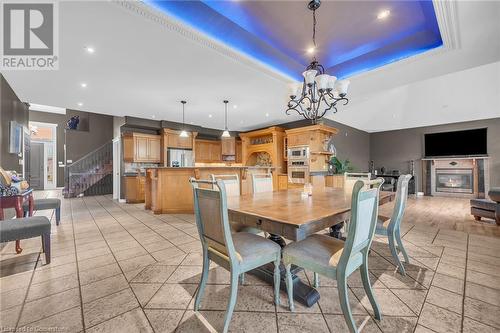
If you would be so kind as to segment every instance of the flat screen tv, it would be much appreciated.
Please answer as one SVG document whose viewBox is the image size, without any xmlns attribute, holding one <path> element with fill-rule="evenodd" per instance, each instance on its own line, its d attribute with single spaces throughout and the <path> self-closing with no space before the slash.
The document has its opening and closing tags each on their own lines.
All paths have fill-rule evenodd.
<svg viewBox="0 0 500 333">
<path fill-rule="evenodd" d="M 487 155 L 487 128 L 481 128 L 479 129 L 475 129 L 449 132 L 445 132 L 425 134 L 424 138 L 425 144 L 425 157 L 432 157 L 457 156 L 470 156 Z"/>
</svg>

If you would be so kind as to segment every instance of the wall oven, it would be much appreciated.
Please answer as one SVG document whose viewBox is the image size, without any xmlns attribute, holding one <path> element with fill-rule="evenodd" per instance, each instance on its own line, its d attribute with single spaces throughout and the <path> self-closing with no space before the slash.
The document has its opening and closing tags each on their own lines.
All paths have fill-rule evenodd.
<svg viewBox="0 0 500 333">
<path fill-rule="evenodd" d="M 309 158 L 309 147 L 307 146 L 296 146 L 298 147 L 294 147 L 288 148 L 288 159 L 289 161 L 294 160 L 306 160 L 306 162 Z"/>
<path fill-rule="evenodd" d="M 309 182 L 309 167 L 307 166 L 299 166 L 291 167 L 291 165 L 288 169 L 288 175 L 289 181 L 290 183 L 299 184 L 304 184 Z"/>
</svg>

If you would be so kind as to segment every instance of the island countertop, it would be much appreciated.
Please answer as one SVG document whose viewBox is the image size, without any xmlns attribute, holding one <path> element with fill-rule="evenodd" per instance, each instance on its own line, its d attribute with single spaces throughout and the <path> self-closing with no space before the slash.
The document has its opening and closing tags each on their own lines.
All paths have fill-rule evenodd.
<svg viewBox="0 0 500 333">
<path fill-rule="evenodd" d="M 241 194 L 245 194 L 252 193 L 252 180 L 251 174 L 272 172 L 273 176 L 273 181 L 276 181 L 275 187 L 277 188 L 277 172 L 282 172 L 273 166 L 192 166 L 190 167 L 154 167 L 146 168 L 145 197 L 145 208 L 152 210 L 155 214 L 178 213 L 193 213 L 193 197 L 191 184 L 189 182 L 189 178 L 204 179 L 211 179 L 211 175 L 237 175 L 240 181 L 240 188 Z"/>
</svg>

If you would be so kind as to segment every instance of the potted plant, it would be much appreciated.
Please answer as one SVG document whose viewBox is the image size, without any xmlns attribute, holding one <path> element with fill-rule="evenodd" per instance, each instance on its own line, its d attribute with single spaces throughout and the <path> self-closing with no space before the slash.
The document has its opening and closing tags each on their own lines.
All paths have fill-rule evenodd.
<svg viewBox="0 0 500 333">
<path fill-rule="evenodd" d="M 337 156 L 332 156 L 329 163 L 330 163 L 333 174 L 337 175 L 341 175 L 345 173 L 346 172 L 350 172 L 354 170 L 354 168 L 351 163 L 348 159 L 342 160 L 336 157 Z"/>
</svg>

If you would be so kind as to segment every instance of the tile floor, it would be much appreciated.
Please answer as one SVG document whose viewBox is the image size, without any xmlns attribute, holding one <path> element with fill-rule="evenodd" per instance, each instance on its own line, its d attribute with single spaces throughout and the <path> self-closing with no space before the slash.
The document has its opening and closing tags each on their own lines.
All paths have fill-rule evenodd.
<svg viewBox="0 0 500 333">
<path fill-rule="evenodd" d="M 62 225 L 52 227 L 53 258 L 50 265 L 44 265 L 39 239 L 22 241 L 23 253 L 15 256 L 13 243 L 8 243 L 0 252 L 0 288 L 1 294 L 0 331 L 12 331 L 99 332 L 209 332 L 221 329 L 227 300 L 229 274 L 219 267 L 212 267 L 201 312 L 192 312 L 193 301 L 201 271 L 200 245 L 192 215 L 152 215 L 139 205 L 118 204 L 108 196 L 96 196 L 62 201 Z M 411 258 L 407 278 L 397 274 L 384 238 L 377 238 L 373 244 L 370 262 L 372 283 L 383 313 L 383 321 L 374 320 L 358 274 L 354 274 L 349 281 L 351 306 L 357 322 L 364 332 L 500 332 L 500 238 L 453 230 L 474 223 L 468 214 L 466 200 L 448 200 L 444 203 L 438 198 L 427 199 L 411 199 L 404 224 L 404 241 Z M 239 288 L 238 299 L 230 330 L 236 332 L 347 332 L 340 308 L 335 282 L 322 277 L 319 290 L 322 299 L 310 309 L 297 304 L 296 314 L 288 312 L 285 294 L 281 295 L 282 306 L 274 306 L 272 302 L 272 288 L 247 274 L 246 284 Z M 496 235 L 496 226 L 479 226 L 468 231 Z M 60 196 L 59 192 L 36 192 L 37 197 Z M 311 274 L 301 274 L 305 281 L 311 281 Z M 51 212 L 39 212 L 53 218 Z M 388 204 L 382 211 L 391 211 Z M 443 207 L 454 214 L 445 214 Z"/>
</svg>

